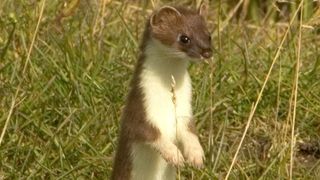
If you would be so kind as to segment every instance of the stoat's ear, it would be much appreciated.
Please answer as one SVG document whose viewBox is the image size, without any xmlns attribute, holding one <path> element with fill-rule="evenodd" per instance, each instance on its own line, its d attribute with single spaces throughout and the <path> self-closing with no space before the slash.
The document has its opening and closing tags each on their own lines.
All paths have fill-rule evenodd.
<svg viewBox="0 0 320 180">
<path fill-rule="evenodd" d="M 201 16 L 206 17 L 208 13 L 208 7 L 207 3 L 203 2 L 203 4 L 202 2 L 199 8 L 198 7 L 198 12 Z"/>
<path fill-rule="evenodd" d="M 164 23 L 168 23 L 177 21 L 181 15 L 181 14 L 178 10 L 173 7 L 169 6 L 164 6 L 157 11 L 151 16 L 150 23 L 152 27 L 162 25 Z"/>
</svg>

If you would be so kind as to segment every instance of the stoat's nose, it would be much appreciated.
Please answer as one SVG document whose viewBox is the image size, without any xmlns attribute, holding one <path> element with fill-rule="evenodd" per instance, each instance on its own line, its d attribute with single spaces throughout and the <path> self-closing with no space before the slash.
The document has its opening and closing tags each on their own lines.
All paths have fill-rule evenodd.
<svg viewBox="0 0 320 180">
<path fill-rule="evenodd" d="M 204 49 L 201 55 L 205 58 L 206 58 L 206 59 L 211 57 L 212 55 L 212 50 L 210 49 Z"/>
</svg>

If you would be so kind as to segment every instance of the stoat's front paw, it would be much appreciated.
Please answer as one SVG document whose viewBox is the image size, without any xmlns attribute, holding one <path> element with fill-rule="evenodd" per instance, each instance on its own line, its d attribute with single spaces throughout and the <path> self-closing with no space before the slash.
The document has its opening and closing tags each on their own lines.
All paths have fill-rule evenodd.
<svg viewBox="0 0 320 180">
<path fill-rule="evenodd" d="M 204 157 L 204 152 L 198 140 L 196 141 L 186 141 L 184 145 L 184 155 L 186 159 L 187 162 L 193 166 L 199 168 L 203 167 L 203 162 L 205 155 Z"/>
<path fill-rule="evenodd" d="M 173 144 L 171 145 L 173 146 L 167 149 L 165 149 L 160 152 L 162 156 L 166 161 L 166 162 L 175 166 L 183 166 L 184 162 L 184 158 L 180 150 Z"/>
</svg>

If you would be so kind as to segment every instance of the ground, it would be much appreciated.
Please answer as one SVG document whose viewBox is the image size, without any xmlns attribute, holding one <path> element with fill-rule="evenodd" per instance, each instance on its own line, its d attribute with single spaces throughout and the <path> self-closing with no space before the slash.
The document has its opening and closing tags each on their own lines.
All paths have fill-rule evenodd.
<svg viewBox="0 0 320 180">
<path fill-rule="evenodd" d="M 107 179 L 110 175 L 119 129 L 119 117 L 123 107 L 134 65 L 137 59 L 139 42 L 148 16 L 153 8 L 166 3 L 159 1 L 83 1 L 73 0 L 68 3 L 53 1 L 41 1 L 3 0 L 0 5 L 0 179 L 24 179 L 28 178 L 45 179 Z M 274 4 L 270 6 L 268 14 L 243 18 L 235 12 L 237 4 L 228 4 L 226 0 L 209 3 L 208 22 L 213 39 L 214 57 L 205 63 L 191 64 L 190 68 L 193 84 L 193 108 L 200 140 L 204 148 L 206 158 L 204 168 L 200 169 L 189 167 L 180 168 L 177 177 L 181 179 L 222 179 L 228 176 L 231 179 L 316 179 L 320 177 L 320 80 L 320 34 L 317 14 L 300 18 L 298 1 L 294 3 L 294 8 L 282 19 L 274 19 L 270 16 L 278 12 Z M 178 1 L 191 7 L 196 7 L 201 1 Z"/>
</svg>

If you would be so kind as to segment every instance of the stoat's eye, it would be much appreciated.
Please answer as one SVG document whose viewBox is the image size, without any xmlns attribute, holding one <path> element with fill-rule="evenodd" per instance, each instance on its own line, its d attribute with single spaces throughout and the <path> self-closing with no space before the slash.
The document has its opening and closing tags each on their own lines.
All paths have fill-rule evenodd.
<svg viewBox="0 0 320 180">
<path fill-rule="evenodd" d="M 189 44 L 191 41 L 189 37 L 185 35 L 182 35 L 179 37 L 179 41 L 184 44 Z"/>
</svg>

